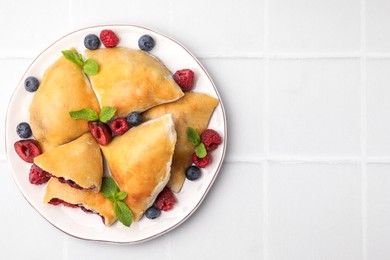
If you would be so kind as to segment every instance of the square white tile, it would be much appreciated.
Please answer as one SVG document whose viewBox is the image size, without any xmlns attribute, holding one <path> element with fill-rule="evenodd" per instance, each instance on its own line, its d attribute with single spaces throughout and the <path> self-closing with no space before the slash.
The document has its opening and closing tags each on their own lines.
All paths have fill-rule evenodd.
<svg viewBox="0 0 390 260">
<path fill-rule="evenodd" d="M 268 253 L 269 259 L 278 260 L 287 259 L 285 260 L 337 259 L 344 260 L 349 259 L 357 260 L 362 259 L 362 233 L 361 202 L 361 177 L 359 164 L 281 164 L 273 163 L 269 165 L 268 182 Z"/>
<path fill-rule="evenodd" d="M 271 156 L 299 156 L 316 157 L 327 156 L 331 157 L 344 156 L 356 156 L 360 154 L 360 74 L 359 61 L 354 59 L 330 59 L 310 60 L 271 60 L 269 64 L 269 116 L 270 120 L 269 133 L 269 146 Z"/>
<path fill-rule="evenodd" d="M 263 8 L 263 0 L 251 0 L 231 1 L 227 2 L 222 0 L 212 1 L 200 0 L 202 1 L 192 1 L 172 0 L 172 32 L 177 35 L 181 35 L 177 39 L 188 47 L 195 55 L 206 56 L 226 56 L 255 55 L 262 51 L 263 47 L 263 33 L 264 29 Z"/>
<path fill-rule="evenodd" d="M 390 140 L 389 136 L 390 130 L 390 120 L 387 119 L 390 117 L 390 71 L 390 59 L 383 60 L 367 60 L 366 65 L 366 81 L 367 103 L 367 155 L 377 157 L 390 157 Z"/>
<path fill-rule="evenodd" d="M 0 136 L 2 137 L 2 141 L 4 140 L 5 132 L 5 126 L 4 122 L 5 122 L 8 104 L 13 92 L 19 83 L 28 67 L 31 62 L 31 59 L 0 59 L 0 71 L 7 71 L 7 76 L 3 78 L 2 84 L 2 88 L 0 98 L 0 103 L 2 104 L 0 107 L 0 122 L 2 122 L 0 125 Z M 4 160 L 6 158 L 5 149 L 5 145 L 0 145 L 0 160 Z M 15 129 L 16 132 L 16 126 Z"/>
<path fill-rule="evenodd" d="M 51 44 L 67 32 L 68 12 L 68 1 L 64 0 L 54 1 L 47 0 L 37 1 L 26 1 L 19 0 L 10 2 L 4 1 L 0 1 L 0 12 L 1 22 L 0 33 L 3 39 L 0 43 L 0 55 L 7 56 L 15 55 L 19 57 L 25 55 L 31 57 L 35 57 Z"/>
<path fill-rule="evenodd" d="M 170 252 L 171 260 L 179 260 L 183 259 L 190 260 L 205 259 L 203 260 L 222 259 L 239 259 L 243 257 L 247 260 L 261 260 L 263 252 L 262 239 L 262 228 L 263 224 L 262 211 L 262 168 L 260 164 L 229 163 L 225 163 L 222 168 L 218 178 L 203 203 L 194 215 L 193 215 L 182 225 L 172 232 L 168 234 L 170 241 Z"/>
<path fill-rule="evenodd" d="M 264 65 L 262 60 L 256 59 L 245 59 L 241 60 L 229 59 L 201 59 L 203 63 L 213 79 L 220 94 L 226 111 L 228 130 L 228 151 L 226 155 L 226 160 L 230 161 L 235 160 L 247 161 L 245 160 L 255 161 L 261 159 L 264 155 L 263 130 L 263 104 L 264 100 L 263 89 L 263 83 Z M 244 73 L 246 76 L 237 76 Z"/>
<path fill-rule="evenodd" d="M 126 24 L 137 25 L 160 31 L 161 33 L 168 34 L 169 32 L 170 10 L 169 0 L 155 1 L 152 3 L 149 1 L 126 0 L 106 1 L 85 0 L 81 1 L 69 0 L 70 4 L 70 25 L 71 29 L 78 29 L 90 26 L 109 24 Z"/>
<path fill-rule="evenodd" d="M 269 50 L 276 52 L 349 52 L 358 51 L 360 47 L 360 1 L 352 0 L 298 0 L 294 1 L 286 0 L 271 0 L 269 4 Z"/>
<path fill-rule="evenodd" d="M 45 260 L 58 259 L 62 259 L 63 242 L 64 234 L 55 228 L 48 222 L 36 211 L 29 204 L 24 198 L 14 182 L 7 163 L 0 161 L 0 170 L 2 173 L 2 187 L 0 190 L 0 203 L 2 206 L 0 226 L 1 233 L 0 240 L 1 247 L 0 254 L 0 259 L 40 259 Z M 17 174 L 25 175 L 28 179 L 29 172 L 21 172 Z"/>
<path fill-rule="evenodd" d="M 367 167 L 367 259 L 384 260 L 390 259 L 390 250 L 388 243 L 390 240 L 390 224 L 389 220 L 390 218 L 390 189 L 389 191 L 390 184 L 390 164 L 369 164 Z"/>
<path fill-rule="evenodd" d="M 366 19 L 366 50 L 373 52 L 390 51 L 390 32 L 388 26 L 390 23 L 390 15 L 389 17 L 390 9 L 390 1 L 386 0 L 371 0 L 365 1 Z"/>
</svg>

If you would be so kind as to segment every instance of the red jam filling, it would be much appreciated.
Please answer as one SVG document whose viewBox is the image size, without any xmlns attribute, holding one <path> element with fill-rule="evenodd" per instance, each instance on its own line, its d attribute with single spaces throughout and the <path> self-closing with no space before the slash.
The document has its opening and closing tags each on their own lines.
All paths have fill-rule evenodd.
<svg viewBox="0 0 390 260">
<path fill-rule="evenodd" d="M 103 223 L 105 223 L 105 218 L 98 213 L 94 211 L 90 210 L 86 208 L 81 204 L 75 204 L 69 203 L 60 199 L 56 198 L 52 198 L 48 203 L 56 206 L 61 204 L 67 207 L 74 208 L 79 208 L 85 212 L 87 213 L 91 213 L 99 215 L 102 219 Z"/>
<path fill-rule="evenodd" d="M 48 173 L 50 177 L 52 177 L 58 179 L 58 181 L 62 183 L 67 184 L 73 188 L 81 190 L 93 190 L 97 187 L 94 185 L 92 185 L 92 186 L 88 188 L 84 188 L 74 182 L 75 181 L 69 180 L 64 179 L 66 178 L 61 177 L 57 177 L 53 175 L 50 173 Z"/>
</svg>

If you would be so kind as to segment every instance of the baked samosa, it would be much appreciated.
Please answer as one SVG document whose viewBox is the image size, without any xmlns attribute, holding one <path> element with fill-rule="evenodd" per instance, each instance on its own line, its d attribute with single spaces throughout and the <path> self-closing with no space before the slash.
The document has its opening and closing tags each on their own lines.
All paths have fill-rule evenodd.
<svg viewBox="0 0 390 260">
<path fill-rule="evenodd" d="M 187 128 L 192 127 L 200 134 L 207 128 L 210 118 L 215 108 L 219 104 L 217 99 L 206 94 L 200 93 L 190 92 L 185 94 L 185 96 L 178 101 L 157 106 L 143 113 L 143 118 L 145 121 L 157 118 L 166 114 L 172 114 L 172 116 L 177 134 L 177 140 L 171 170 L 171 176 L 168 185 L 174 192 L 179 192 L 185 179 L 185 169 L 192 164 L 192 155 L 194 152 L 194 145 L 188 140 L 187 133 Z"/>
<path fill-rule="evenodd" d="M 152 205 L 158 195 L 166 185 L 170 176 L 172 158 L 176 141 L 176 134 L 173 121 L 170 115 L 165 115 L 161 117 L 147 122 L 132 128 L 122 135 L 116 137 L 107 145 L 101 147 L 108 164 L 112 176 L 116 182 L 120 190 L 128 194 L 124 201 L 129 207 L 133 213 L 135 221 L 139 220 L 146 209 Z"/>
<path fill-rule="evenodd" d="M 107 106 L 117 108 L 116 116 L 121 117 L 125 116 L 131 112 L 142 112 L 154 106 L 164 103 L 175 101 L 184 95 L 180 88 L 173 79 L 170 71 L 157 59 L 145 51 L 125 48 L 103 48 L 96 50 L 86 50 L 87 57 L 96 60 L 99 65 L 99 73 L 90 77 L 92 86 L 95 91 L 100 103 L 101 107 Z"/>
</svg>

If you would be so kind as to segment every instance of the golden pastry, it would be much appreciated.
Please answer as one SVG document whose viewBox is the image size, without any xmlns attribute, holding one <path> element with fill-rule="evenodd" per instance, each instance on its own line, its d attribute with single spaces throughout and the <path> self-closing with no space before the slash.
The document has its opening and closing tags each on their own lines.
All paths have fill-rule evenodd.
<svg viewBox="0 0 390 260">
<path fill-rule="evenodd" d="M 157 119 L 149 121 L 131 129 L 124 134 L 116 137 L 107 145 L 101 147 L 111 172 L 112 176 L 118 185 L 120 190 L 128 193 L 124 201 L 132 211 L 134 216 L 134 221 L 139 220 L 145 210 L 151 206 L 157 196 L 169 180 L 172 158 L 176 141 L 176 134 L 171 115 L 166 115 Z"/>
<path fill-rule="evenodd" d="M 113 203 L 109 200 L 101 193 L 95 193 L 90 191 L 75 189 L 66 184 L 62 184 L 56 178 L 51 178 L 48 183 L 46 188 L 46 192 L 44 198 L 44 202 L 52 204 L 57 205 L 63 202 L 73 204 L 73 206 L 83 207 L 86 209 L 98 214 L 102 217 L 104 224 L 109 226 L 113 224 L 116 220 Z"/>
<path fill-rule="evenodd" d="M 65 58 L 63 56 L 46 70 L 39 87 L 34 96 L 29 110 L 30 114 L 30 125 L 35 139 L 39 142 L 43 152 L 49 151 L 55 147 L 73 140 L 88 131 L 88 122 L 85 120 L 74 120 L 69 116 L 69 112 L 87 107 L 95 110 L 99 112 L 99 103 L 88 81 L 81 68 Z"/>
<path fill-rule="evenodd" d="M 99 73 L 90 77 L 92 84 L 100 103 L 101 107 L 108 106 L 117 108 L 116 116 L 125 116 L 131 112 L 142 112 L 154 106 L 164 103 L 175 101 L 184 95 L 180 88 L 172 78 L 170 71 L 157 59 L 146 52 L 141 50 L 134 50 L 126 48 L 107 48 L 95 50 L 86 50 L 87 57 L 96 60 L 99 64 Z"/>
<path fill-rule="evenodd" d="M 187 128 L 192 127 L 200 134 L 206 129 L 213 111 L 218 104 L 218 100 L 206 94 L 190 92 L 178 101 L 157 106 L 143 113 L 143 117 L 145 121 L 153 119 L 169 113 L 172 117 L 175 124 L 175 128 L 177 133 L 177 140 L 171 168 L 171 176 L 168 185 L 174 192 L 179 192 L 185 179 L 185 170 L 192 162 L 192 155 L 194 152 L 194 145 L 188 141 L 187 134 Z"/>
<path fill-rule="evenodd" d="M 66 182 L 72 186 L 79 188 L 86 189 L 96 192 L 100 190 L 102 181 L 103 171 L 103 163 L 100 148 L 98 144 L 90 133 L 86 133 L 77 139 L 73 141 L 55 148 L 34 158 L 34 163 L 44 170 L 51 174 L 54 178 L 60 178 L 61 181 Z"/>
</svg>

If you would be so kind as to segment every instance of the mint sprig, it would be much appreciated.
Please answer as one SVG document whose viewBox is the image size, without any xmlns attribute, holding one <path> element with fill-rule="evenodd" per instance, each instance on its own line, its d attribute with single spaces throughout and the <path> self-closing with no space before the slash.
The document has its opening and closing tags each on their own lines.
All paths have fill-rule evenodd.
<svg viewBox="0 0 390 260">
<path fill-rule="evenodd" d="M 107 199 L 108 199 L 113 202 L 116 200 L 115 195 L 120 192 L 119 188 L 115 182 L 113 178 L 107 177 L 103 177 L 101 191 Z"/>
<path fill-rule="evenodd" d="M 200 158 L 204 158 L 207 154 L 207 151 L 204 144 L 202 143 L 199 135 L 195 129 L 191 127 L 188 127 L 187 130 L 187 137 L 190 142 L 195 146 L 195 151 L 196 155 Z"/>
<path fill-rule="evenodd" d="M 131 224 L 133 220 L 133 215 L 130 209 L 127 205 L 127 204 L 122 201 L 118 200 L 114 202 L 114 211 L 116 216 L 120 222 L 124 225 L 128 227 L 130 227 Z"/>
<path fill-rule="evenodd" d="M 72 50 L 63 50 L 62 53 L 64 57 L 72 62 L 78 66 L 83 68 L 83 71 L 88 75 L 95 75 L 98 73 L 99 67 L 98 63 L 94 60 L 92 59 L 88 59 L 84 62 L 82 55 L 77 52 L 78 51 Z"/>
<path fill-rule="evenodd" d="M 84 64 L 83 68 L 85 73 L 89 75 L 95 75 L 97 74 L 99 70 L 99 66 L 97 62 L 95 60 L 91 59 L 87 59 Z"/>
<path fill-rule="evenodd" d="M 101 110 L 99 117 L 99 118 L 101 122 L 105 123 L 109 120 L 114 116 L 116 112 L 116 108 L 110 107 L 103 107 Z"/>
<path fill-rule="evenodd" d="M 105 197 L 114 203 L 114 211 L 117 218 L 122 224 L 128 227 L 130 226 L 133 220 L 133 214 L 131 210 L 123 200 L 127 197 L 127 193 L 120 190 L 113 178 L 109 177 L 103 177 L 101 191 Z"/>
<path fill-rule="evenodd" d="M 94 121 L 99 119 L 99 117 L 96 111 L 92 109 L 88 108 L 84 108 L 76 111 L 73 111 L 69 112 L 70 116 L 74 119 L 84 119 L 90 121 Z"/>
<path fill-rule="evenodd" d="M 199 145 L 195 147 L 195 152 L 199 158 L 203 158 L 206 157 L 207 153 L 207 151 L 204 144 L 202 143 L 199 144 Z"/>
<path fill-rule="evenodd" d="M 71 61 L 77 65 L 81 67 L 84 65 L 84 62 L 81 54 L 78 54 L 76 51 L 72 50 L 65 50 L 63 51 L 62 52 L 63 56 L 67 59 Z"/>
<path fill-rule="evenodd" d="M 94 121 L 99 120 L 104 123 L 105 123 L 109 120 L 114 116 L 116 112 L 116 108 L 110 107 L 103 107 L 99 115 L 98 114 L 95 110 L 89 108 L 85 108 L 75 111 L 70 111 L 69 114 L 73 119 L 84 119 L 90 121 Z"/>
<path fill-rule="evenodd" d="M 199 145 L 200 141 L 200 137 L 196 130 L 194 128 L 188 127 L 187 130 L 187 135 L 188 139 L 192 144 L 196 146 Z"/>
</svg>

